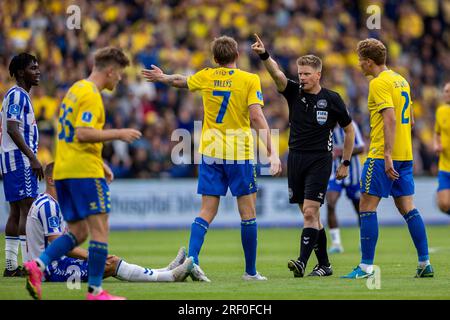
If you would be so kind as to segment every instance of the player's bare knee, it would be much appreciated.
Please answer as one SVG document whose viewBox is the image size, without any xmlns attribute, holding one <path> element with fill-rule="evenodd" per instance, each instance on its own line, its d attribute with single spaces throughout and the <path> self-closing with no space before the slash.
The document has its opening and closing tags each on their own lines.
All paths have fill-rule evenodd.
<svg viewBox="0 0 450 320">
<path fill-rule="evenodd" d="M 311 206 L 304 208 L 303 213 L 305 222 L 314 222 L 318 220 L 319 219 L 318 208 Z"/>
<path fill-rule="evenodd" d="M 450 200 L 445 199 L 438 199 L 438 206 L 441 211 L 445 213 L 449 212 L 450 210 Z"/>
</svg>

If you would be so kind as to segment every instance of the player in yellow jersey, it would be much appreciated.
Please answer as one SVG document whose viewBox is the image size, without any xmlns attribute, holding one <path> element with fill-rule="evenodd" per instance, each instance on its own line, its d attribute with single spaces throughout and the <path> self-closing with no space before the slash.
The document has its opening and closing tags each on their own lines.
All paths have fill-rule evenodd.
<svg viewBox="0 0 450 320">
<path fill-rule="evenodd" d="M 131 142 L 140 137 L 142 133 L 133 129 L 113 129 L 103 130 L 105 119 L 105 112 L 100 92 L 104 89 L 113 90 L 121 78 L 125 67 L 129 66 L 129 60 L 120 48 L 106 47 L 97 51 L 94 58 L 94 66 L 89 78 L 78 81 L 70 88 L 62 102 L 58 127 L 58 137 L 55 162 L 54 176 L 58 199 L 63 216 L 68 223 L 69 231 L 51 243 L 38 259 L 26 263 L 25 267 L 28 273 L 27 282 L 27 288 L 32 296 L 37 299 L 41 299 L 41 283 L 43 272 L 50 263 L 58 259 L 86 240 L 90 234 L 89 252 L 88 287 L 87 300 L 115 300 L 124 298 L 109 295 L 101 286 L 108 252 L 107 248 L 108 230 L 108 214 L 110 210 L 110 201 L 108 184 L 113 178 L 111 170 L 103 162 L 101 154 L 104 141 L 120 140 Z M 51 228 L 58 225 L 58 217 L 50 216 L 48 221 L 42 221 Z"/>
<path fill-rule="evenodd" d="M 444 104 L 439 107 L 436 112 L 434 143 L 434 149 L 439 155 L 439 168 L 438 179 L 439 183 L 437 197 L 438 195 L 438 205 L 441 211 L 450 215 L 450 81 L 444 85 L 443 96 Z"/>
<path fill-rule="evenodd" d="M 241 237 L 246 263 L 246 269 L 243 280 L 267 280 L 256 271 L 257 228 L 256 219 L 256 170 L 254 165 L 253 142 L 250 125 L 257 130 L 263 129 L 261 136 L 267 147 L 272 175 L 278 175 L 281 171 L 281 166 L 276 149 L 272 148 L 269 127 L 262 111 L 263 99 L 258 75 L 249 73 L 238 69 L 236 63 L 239 56 L 237 42 L 229 37 L 223 36 L 214 40 L 212 44 L 212 51 L 215 62 L 220 66 L 216 68 L 206 68 L 189 77 L 182 75 L 165 75 L 162 70 L 155 66 L 150 70 L 143 70 L 142 74 L 148 81 L 164 83 L 179 88 L 187 88 L 191 91 L 201 91 L 203 100 L 204 116 L 201 140 L 199 151 L 202 155 L 202 162 L 199 167 L 198 193 L 202 195 L 202 207 L 199 215 L 192 224 L 189 246 L 189 256 L 193 256 L 195 264 L 191 276 L 194 280 L 210 282 L 199 266 L 198 256 L 207 230 L 217 213 L 220 197 L 226 195 L 229 187 L 232 195 L 236 197 L 241 218 Z"/>
<path fill-rule="evenodd" d="M 360 220 L 360 231 L 362 259 L 358 267 L 343 278 L 366 278 L 373 275 L 373 264 L 378 236 L 377 207 L 382 197 L 393 196 L 396 206 L 406 222 L 415 246 L 417 250 L 419 265 L 416 272 L 416 277 L 433 277 L 433 271 L 429 259 L 426 231 L 421 215 L 413 203 L 414 186 L 413 173 L 413 159 L 411 133 L 413 116 L 409 84 L 403 77 L 386 66 L 386 48 L 383 43 L 375 39 L 366 39 L 358 43 L 357 50 L 359 58 L 359 64 L 364 74 L 373 77 L 369 85 L 368 105 L 371 128 L 369 153 L 363 169 L 361 181 Z"/>
</svg>

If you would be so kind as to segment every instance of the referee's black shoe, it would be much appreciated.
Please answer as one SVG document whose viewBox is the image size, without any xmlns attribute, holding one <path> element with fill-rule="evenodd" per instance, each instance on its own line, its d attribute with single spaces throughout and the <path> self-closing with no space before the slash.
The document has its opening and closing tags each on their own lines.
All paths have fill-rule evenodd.
<svg viewBox="0 0 450 320">
<path fill-rule="evenodd" d="M 331 265 L 327 266 L 322 265 L 322 266 L 317 264 L 313 269 L 311 273 L 307 276 L 319 276 L 317 277 L 331 276 L 333 273 Z"/>
<path fill-rule="evenodd" d="M 303 277 L 305 273 L 305 267 L 304 263 L 298 260 L 289 260 L 288 263 L 288 268 L 294 273 L 294 277 Z"/>
</svg>

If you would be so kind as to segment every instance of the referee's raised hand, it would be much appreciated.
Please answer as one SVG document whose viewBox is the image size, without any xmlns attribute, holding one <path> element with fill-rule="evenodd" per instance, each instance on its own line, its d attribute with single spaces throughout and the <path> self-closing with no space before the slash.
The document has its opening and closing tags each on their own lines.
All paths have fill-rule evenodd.
<svg viewBox="0 0 450 320">
<path fill-rule="evenodd" d="M 259 54 L 263 54 L 266 50 L 262 41 L 256 33 L 254 34 L 256 42 L 251 46 L 252 50 L 259 55 Z"/>
</svg>

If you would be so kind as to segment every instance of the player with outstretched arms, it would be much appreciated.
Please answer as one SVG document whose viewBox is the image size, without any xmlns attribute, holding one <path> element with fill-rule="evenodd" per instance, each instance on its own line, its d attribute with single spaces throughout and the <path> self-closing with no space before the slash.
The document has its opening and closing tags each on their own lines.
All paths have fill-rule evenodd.
<svg viewBox="0 0 450 320">
<path fill-rule="evenodd" d="M 204 117 L 201 139 L 199 150 L 203 159 L 199 166 L 198 193 L 202 195 L 202 205 L 199 216 L 195 218 L 191 228 L 188 255 L 194 257 L 194 268 L 191 275 L 194 280 L 210 282 L 200 267 L 198 257 L 207 231 L 217 213 L 220 197 L 226 195 L 228 187 L 236 198 L 241 219 L 241 237 L 245 260 L 244 280 L 267 280 L 256 271 L 257 233 L 256 210 L 256 169 L 253 163 L 254 156 L 251 126 L 257 130 L 266 146 L 271 166 L 270 170 L 272 175 L 278 175 L 281 171 L 281 164 L 276 149 L 272 148 L 269 128 L 262 110 L 264 103 L 258 75 L 246 72 L 237 68 L 237 62 L 239 55 L 237 42 L 232 38 L 223 35 L 212 42 L 212 51 L 215 62 L 220 66 L 216 68 L 206 68 L 191 76 L 164 74 L 162 70 L 155 66 L 150 70 L 143 70 L 142 74 L 148 81 L 164 83 L 179 88 L 187 88 L 191 91 L 200 91 L 203 99 Z"/>
</svg>

